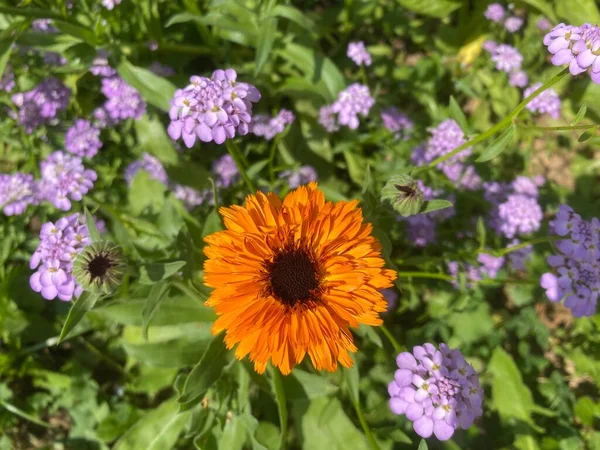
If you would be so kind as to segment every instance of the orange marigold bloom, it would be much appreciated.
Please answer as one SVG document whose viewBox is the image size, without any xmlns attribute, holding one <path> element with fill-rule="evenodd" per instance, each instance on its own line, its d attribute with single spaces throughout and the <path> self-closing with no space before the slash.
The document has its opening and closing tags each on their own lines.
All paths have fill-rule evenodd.
<svg viewBox="0 0 600 450">
<path fill-rule="evenodd" d="M 237 344 L 235 355 L 239 360 L 249 354 L 257 372 L 264 373 L 268 359 L 285 374 L 289 374 L 295 364 L 301 363 L 307 352 L 316 370 L 336 371 L 338 362 L 345 367 L 351 367 L 353 363 L 348 351 L 357 352 L 349 327 L 358 327 L 360 323 L 381 326 L 380 312 L 385 312 L 388 304 L 379 290 L 391 286 L 397 275 L 395 271 L 385 269 L 378 241 L 371 235 L 372 225 L 363 222 L 362 210 L 357 206 L 358 201 L 326 202 L 323 194 L 314 182 L 290 192 L 282 202 L 274 193 L 247 196 L 245 205 L 219 208 L 227 229 L 206 237 L 204 272 L 205 285 L 214 288 L 206 304 L 215 308 L 218 318 L 211 329 L 214 335 L 226 329 L 225 342 L 228 349 Z"/>
</svg>

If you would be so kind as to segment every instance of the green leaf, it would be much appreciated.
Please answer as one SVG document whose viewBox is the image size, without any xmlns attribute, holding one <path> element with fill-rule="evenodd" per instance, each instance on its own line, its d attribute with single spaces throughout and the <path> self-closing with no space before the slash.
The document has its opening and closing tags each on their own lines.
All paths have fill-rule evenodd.
<svg viewBox="0 0 600 450">
<path fill-rule="evenodd" d="M 257 46 L 255 61 L 255 68 L 254 75 L 256 76 L 261 73 L 264 66 L 271 54 L 277 32 L 277 28 L 278 20 L 272 17 L 268 17 L 261 23 Z"/>
<path fill-rule="evenodd" d="M 479 216 L 477 222 L 477 233 L 478 241 L 480 249 L 481 249 L 485 248 L 486 242 L 486 226 L 484 220 L 482 216 Z"/>
<path fill-rule="evenodd" d="M 183 12 L 174 15 L 167 20 L 165 24 L 165 28 L 169 27 L 176 24 L 185 23 L 192 21 L 202 22 L 202 16 L 194 14 L 187 12 Z"/>
<path fill-rule="evenodd" d="M 435 199 L 433 200 L 425 201 L 422 206 L 419 213 L 427 213 L 447 208 L 454 206 L 450 201 L 441 199 Z"/>
<path fill-rule="evenodd" d="M 188 419 L 189 413 L 178 414 L 178 406 L 175 400 L 168 400 L 155 409 L 151 410 L 147 413 L 126 432 L 117 442 L 112 450 L 164 450 L 173 448 Z"/>
<path fill-rule="evenodd" d="M 212 211 L 207 217 L 202 232 L 202 236 L 205 237 L 218 231 L 223 230 L 223 225 L 220 214 L 216 211 Z"/>
<path fill-rule="evenodd" d="M 88 209 L 84 205 L 84 211 L 87 228 L 88 228 L 88 232 L 92 242 L 98 242 L 102 240 L 96 226 L 96 223 Z"/>
<path fill-rule="evenodd" d="M 316 32 L 316 23 L 300 10 L 292 6 L 284 5 L 276 5 L 272 12 L 272 16 L 281 17 L 287 19 L 295 23 L 309 32 Z"/>
<path fill-rule="evenodd" d="M 14 43 L 15 42 L 11 40 L 8 40 L 0 42 L 0 79 L 3 75 L 7 64 L 10 59 L 11 54 L 11 50 Z"/>
<path fill-rule="evenodd" d="M 219 378 L 224 368 L 228 361 L 227 350 L 222 336 L 215 336 L 211 342 L 200 360 L 187 377 L 182 393 L 177 400 L 179 404 L 183 404 L 190 405 L 191 402 L 200 401 L 202 397 L 206 392 Z"/>
<path fill-rule="evenodd" d="M 428 446 L 427 443 L 425 439 L 421 439 L 417 450 L 428 450 Z"/>
<path fill-rule="evenodd" d="M 567 23 L 579 25 L 585 23 L 590 23 L 594 24 L 600 22 L 600 12 L 596 4 L 595 0 L 571 0 L 567 1 L 556 1 L 556 12 L 560 19 Z"/>
<path fill-rule="evenodd" d="M 600 410 L 595 402 L 588 396 L 584 396 L 577 399 L 574 410 L 576 417 L 585 425 L 590 427 L 593 425 L 595 417 Z"/>
<path fill-rule="evenodd" d="M 514 442 L 514 448 L 521 450 L 541 450 L 537 442 L 537 438 L 531 435 L 526 435 L 518 434 Z"/>
<path fill-rule="evenodd" d="M 373 181 L 371 173 L 370 164 L 367 164 L 365 172 L 364 177 L 362 188 L 362 193 L 364 196 L 367 191 L 371 192 L 373 187 Z"/>
<path fill-rule="evenodd" d="M 582 104 L 574 119 L 571 123 L 570 125 L 574 126 L 578 124 L 585 116 L 587 111 L 587 106 L 586 104 Z"/>
<path fill-rule="evenodd" d="M 353 403 L 358 404 L 360 399 L 359 396 L 359 384 L 360 378 L 359 374 L 358 365 L 355 361 L 351 368 L 343 368 L 343 375 L 344 381 L 351 399 Z"/>
<path fill-rule="evenodd" d="M 321 375 L 314 374 L 295 368 L 290 376 L 284 377 L 282 381 L 284 389 L 289 400 L 299 400 L 312 399 L 331 395 L 337 391 L 338 387 L 330 382 L 327 378 Z"/>
<path fill-rule="evenodd" d="M 440 18 L 444 18 L 457 9 L 464 3 L 460 0 L 395 0 L 402 6 L 416 13 Z"/>
<path fill-rule="evenodd" d="M 126 82 L 139 91 L 142 97 L 150 104 L 164 111 L 170 110 L 170 102 L 174 94 L 176 87 L 169 81 L 164 78 L 157 75 L 150 71 L 133 65 L 125 59 L 116 67 L 119 74 Z"/>
<path fill-rule="evenodd" d="M 219 449 L 236 450 L 242 450 L 246 441 L 247 432 L 245 427 L 236 416 L 232 416 L 231 419 L 226 422 L 223 432 L 219 441 Z"/>
<path fill-rule="evenodd" d="M 522 0 L 523 2 L 528 4 L 535 8 L 541 12 L 553 23 L 557 23 L 557 18 L 555 13 L 552 7 L 552 2 L 548 2 L 547 0 Z"/>
<path fill-rule="evenodd" d="M 148 339 L 148 329 L 151 321 L 159 308 L 160 304 L 169 288 L 168 283 L 158 283 L 153 285 L 149 293 L 142 312 L 143 324 L 142 322 L 143 335 L 146 340 Z"/>
<path fill-rule="evenodd" d="M 150 285 L 170 277 L 186 265 L 186 261 L 170 261 L 172 262 L 158 263 L 153 263 L 142 265 L 140 268 L 140 275 L 139 282 L 142 284 Z"/>
<path fill-rule="evenodd" d="M 146 114 L 134 122 L 138 144 L 141 151 L 146 152 L 156 157 L 165 165 L 176 165 L 179 159 L 177 152 L 173 146 L 171 139 L 168 136 L 162 123 L 157 116 L 150 117 Z"/>
<path fill-rule="evenodd" d="M 359 186 L 361 186 L 365 177 L 365 168 L 366 164 L 362 156 L 358 155 L 355 150 L 344 150 L 343 152 L 346 162 L 348 170 L 349 175 L 352 181 Z"/>
<path fill-rule="evenodd" d="M 32 415 L 18 408 L 10 403 L 0 400 L 0 407 L 4 408 L 11 413 L 38 425 L 47 428 L 52 428 L 52 425 L 39 419 Z"/>
<path fill-rule="evenodd" d="M 578 139 L 578 142 L 584 142 L 590 139 L 590 138 L 596 134 L 597 127 L 594 126 L 582 133 Z"/>
<path fill-rule="evenodd" d="M 458 104 L 453 96 L 451 95 L 449 105 L 449 113 L 450 117 L 456 121 L 465 135 L 469 134 L 469 130 L 470 130 L 467 119 L 462 110 Z"/>
<path fill-rule="evenodd" d="M 140 215 L 146 212 L 160 213 L 164 205 L 164 198 L 167 187 L 159 181 L 151 178 L 147 171 L 140 169 L 134 177 L 128 192 L 129 212 L 135 215 Z M 139 223 L 139 221 L 133 224 Z"/>
<path fill-rule="evenodd" d="M 270 366 L 271 379 L 270 377 L 271 386 L 277 405 L 281 430 L 279 442 L 279 449 L 283 450 L 286 448 L 288 421 L 288 416 L 287 401 L 281 374 L 279 370 L 280 369 Z"/>
<path fill-rule="evenodd" d="M 95 304 L 100 297 L 99 295 L 90 293 L 86 291 L 84 291 L 71 307 L 66 320 L 63 326 L 59 337 L 58 344 L 67 338 L 69 334 L 81 320 L 85 315 L 89 311 L 93 308 Z"/>
<path fill-rule="evenodd" d="M 494 158 L 502 153 L 506 148 L 506 147 L 511 141 L 515 133 L 516 127 L 512 125 L 508 128 L 485 150 L 482 153 L 476 160 L 476 162 L 486 162 Z"/>
</svg>

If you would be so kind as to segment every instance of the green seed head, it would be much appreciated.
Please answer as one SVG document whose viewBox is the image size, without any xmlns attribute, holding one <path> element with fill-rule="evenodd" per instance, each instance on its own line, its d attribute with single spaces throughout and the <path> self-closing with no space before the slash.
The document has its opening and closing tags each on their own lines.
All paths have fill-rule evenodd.
<svg viewBox="0 0 600 450">
<path fill-rule="evenodd" d="M 73 273 L 78 283 L 82 286 L 84 290 L 99 294 L 103 294 L 107 295 L 113 293 L 122 281 L 126 268 L 126 263 L 119 246 L 107 241 L 99 241 L 85 247 L 82 252 L 78 255 L 74 262 Z"/>
</svg>

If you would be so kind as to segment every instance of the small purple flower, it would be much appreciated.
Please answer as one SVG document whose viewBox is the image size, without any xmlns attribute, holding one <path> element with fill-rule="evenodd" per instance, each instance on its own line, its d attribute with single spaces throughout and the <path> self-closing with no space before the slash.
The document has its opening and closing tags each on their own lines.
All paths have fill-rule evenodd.
<svg viewBox="0 0 600 450">
<path fill-rule="evenodd" d="M 553 27 L 552 26 L 551 22 L 546 18 L 544 17 L 541 17 L 538 21 L 536 25 L 538 29 L 542 31 L 546 31 Z"/>
<path fill-rule="evenodd" d="M 387 288 L 385 289 L 381 289 L 380 291 L 383 295 L 388 303 L 386 314 L 388 314 L 394 310 L 398 303 L 398 294 L 395 288 Z"/>
<path fill-rule="evenodd" d="M 33 290 L 42 294 L 45 299 L 51 300 L 57 297 L 61 300 L 68 301 L 80 296 L 83 290 L 77 283 L 73 275 L 73 262 L 77 256 L 91 241 L 84 217 L 76 213 L 61 219 L 55 223 L 49 222 L 42 225 L 40 236 L 40 242 L 37 249 L 30 258 L 30 266 L 32 270 L 37 268 L 36 272 L 30 277 L 30 285 Z"/>
<path fill-rule="evenodd" d="M 515 71 L 510 73 L 509 76 L 509 83 L 511 86 L 524 88 L 528 83 L 528 77 L 527 75 L 524 71 L 520 70 L 519 71 Z"/>
<path fill-rule="evenodd" d="M 107 50 L 101 49 L 97 52 L 96 58 L 92 62 L 92 66 L 90 67 L 90 71 L 93 75 L 101 77 L 106 78 L 112 77 L 116 75 L 116 70 L 110 66 L 108 61 L 109 53 Z"/>
<path fill-rule="evenodd" d="M 36 184 L 31 174 L 14 173 L 12 174 L 0 174 L 0 207 L 6 216 L 19 215 L 23 213 L 29 204 L 36 204 Z"/>
<path fill-rule="evenodd" d="M 413 424 L 413 428 L 418 435 L 428 439 L 433 434 L 439 441 L 449 440 L 457 429 L 468 429 L 476 419 L 482 415 L 483 392 L 476 372 L 458 349 L 451 349 L 445 344 L 441 343 L 438 348 L 428 342 L 422 346 L 415 346 L 412 352 L 402 352 L 396 358 L 397 368 L 394 379 L 388 386 L 390 410 L 397 415 L 405 415 Z"/>
<path fill-rule="evenodd" d="M 530 259 L 533 252 L 533 247 L 530 245 L 515 251 L 511 251 L 508 255 L 509 263 L 512 269 L 518 271 L 522 271 L 526 270 L 526 262 Z M 521 243 L 518 239 L 514 239 L 510 244 L 509 248 L 513 247 Z"/>
<path fill-rule="evenodd" d="M 339 130 L 339 125 L 337 120 L 337 116 L 335 114 L 331 105 L 327 105 L 320 108 L 319 113 L 319 117 L 318 122 L 329 132 L 334 132 Z"/>
<path fill-rule="evenodd" d="M 96 128 L 101 129 L 107 128 L 108 127 L 112 127 L 118 123 L 110 117 L 108 113 L 104 107 L 99 107 L 94 110 L 92 114 L 93 118 L 93 124 Z"/>
<path fill-rule="evenodd" d="M 186 186 L 177 184 L 173 186 L 173 192 L 175 197 L 183 202 L 187 210 L 192 210 L 197 206 L 201 205 L 206 201 L 209 196 L 212 196 L 212 190 L 207 189 L 203 191 L 199 191 L 191 187 Z"/>
<path fill-rule="evenodd" d="M 557 93 L 554 89 L 551 88 L 544 91 L 527 104 L 526 108 L 531 111 L 541 114 L 547 114 L 557 120 L 560 116 L 561 101 Z M 542 83 L 537 82 L 524 91 L 524 98 L 528 97 L 535 91 L 542 86 Z"/>
<path fill-rule="evenodd" d="M 121 0 L 102 0 L 102 5 L 108 10 L 112 10 L 113 8 L 121 3 Z"/>
<path fill-rule="evenodd" d="M 45 52 L 43 55 L 43 59 L 44 63 L 48 65 L 61 67 L 67 64 L 67 59 L 58 53 L 54 52 Z"/>
<path fill-rule="evenodd" d="M 495 41 L 491 40 L 487 40 L 483 42 L 482 48 L 489 53 L 493 53 L 496 48 L 497 48 L 499 44 Z"/>
<path fill-rule="evenodd" d="M 138 91 L 118 76 L 114 76 L 109 78 L 102 78 L 102 84 L 101 91 L 107 98 L 104 108 L 108 116 L 113 122 L 117 122 L 131 118 L 138 119 L 146 112 L 146 104 L 141 97 Z"/>
<path fill-rule="evenodd" d="M 523 57 L 517 49 L 507 44 L 499 44 L 492 52 L 491 60 L 496 64 L 496 69 L 509 73 L 520 69 L 523 61 Z"/>
<path fill-rule="evenodd" d="M 480 271 L 483 275 L 487 275 L 490 279 L 495 279 L 499 271 L 503 266 L 505 261 L 505 257 L 495 257 L 484 252 L 478 254 L 477 261 L 481 264 Z"/>
<path fill-rule="evenodd" d="M 51 34 L 59 32 L 53 25 L 52 19 L 35 19 L 31 24 L 32 29 L 38 32 Z"/>
<path fill-rule="evenodd" d="M 536 198 L 520 194 L 513 194 L 508 196 L 506 202 L 502 203 L 498 206 L 498 226 L 497 230 L 508 238 L 512 238 L 518 235 L 526 235 L 538 230 L 540 228 L 543 215 L 541 208 Z"/>
<path fill-rule="evenodd" d="M 4 74 L 0 80 L 0 89 L 6 92 L 10 92 L 14 89 L 16 85 L 14 79 L 14 74 L 10 65 L 11 64 L 7 64 L 5 68 Z"/>
<path fill-rule="evenodd" d="M 214 161 L 212 168 L 213 173 L 217 176 L 216 184 L 217 186 L 227 188 L 231 186 L 238 180 L 239 176 L 239 172 L 234 160 L 233 159 L 230 154 L 226 154 Z"/>
<path fill-rule="evenodd" d="M 294 189 L 300 186 L 308 183 L 312 181 L 317 181 L 317 172 L 313 167 L 308 165 L 304 165 L 297 170 L 289 170 L 283 171 L 279 174 L 279 178 L 283 179 L 287 179 L 288 184 L 290 189 Z"/>
<path fill-rule="evenodd" d="M 386 129 L 393 133 L 395 139 L 407 140 L 409 137 L 414 126 L 413 121 L 409 119 L 407 115 L 399 111 L 394 107 L 390 107 L 381 111 L 381 119 Z"/>
<path fill-rule="evenodd" d="M 71 209 L 71 200 L 77 201 L 81 201 L 84 195 L 92 188 L 97 177 L 96 172 L 84 167 L 81 158 L 61 151 L 57 151 L 49 155 L 47 159 L 41 162 L 40 169 L 42 177 L 38 184 L 38 189 L 37 193 L 39 200 L 44 200 L 50 202 L 57 208 L 66 211 Z"/>
<path fill-rule="evenodd" d="M 275 135 L 282 133 L 287 125 L 292 123 L 295 119 L 294 114 L 290 111 L 282 108 L 277 115 L 272 118 L 266 115 L 258 114 L 253 117 L 252 133 L 258 136 L 262 136 L 267 140 L 271 140 Z"/>
<path fill-rule="evenodd" d="M 496 3 L 489 4 L 483 15 L 489 20 L 496 23 L 502 21 L 505 15 L 505 11 L 504 7 L 500 4 Z"/>
<path fill-rule="evenodd" d="M 98 151 L 103 145 L 100 139 L 100 130 L 92 125 L 90 121 L 79 119 L 68 130 L 65 137 L 65 149 L 71 153 L 81 157 L 86 157 L 91 158 L 96 155 Z"/>
<path fill-rule="evenodd" d="M 151 51 L 155 51 L 159 49 L 158 48 L 159 46 L 157 41 L 153 40 L 149 41 L 148 41 L 147 45 L 149 50 Z"/>
<path fill-rule="evenodd" d="M 357 129 L 360 123 L 358 115 L 366 117 L 375 102 L 370 93 L 368 86 L 357 83 L 353 83 L 346 89 L 339 93 L 337 100 L 332 105 L 332 112 L 336 113 L 339 124 L 347 126 L 351 129 Z"/>
<path fill-rule="evenodd" d="M 33 89 L 23 93 L 13 94 L 12 99 L 13 103 L 19 108 L 18 117 L 27 134 L 31 134 L 33 130 L 43 124 L 48 123 L 55 119 L 58 113 L 66 109 L 68 105 L 71 92 L 58 79 L 50 77 L 46 79 Z"/>
<path fill-rule="evenodd" d="M 353 42 L 349 43 L 347 51 L 347 55 L 356 65 L 361 66 L 361 65 L 370 66 L 372 62 L 371 56 L 365 47 L 364 42 L 360 41 L 358 42 Z"/>
<path fill-rule="evenodd" d="M 236 134 L 245 135 L 250 131 L 252 120 L 252 104 L 260 101 L 260 92 L 252 85 L 237 81 L 237 72 L 232 69 L 214 71 L 211 78 L 196 76 L 190 77 L 190 83 L 186 88 L 177 90 L 171 102 L 170 116 L 171 122 L 168 128 L 169 136 L 174 140 L 182 139 L 187 148 L 191 148 L 198 139 L 203 142 L 213 142 L 221 145 L 225 140 L 233 138 Z"/>
<path fill-rule="evenodd" d="M 168 184 L 168 176 L 161 162 L 157 158 L 147 153 L 143 153 L 142 158 L 131 163 L 127 166 L 124 173 L 124 177 L 127 183 L 131 184 L 135 176 L 139 170 L 143 170 L 147 172 L 151 178 L 160 182 L 166 185 Z"/>
<path fill-rule="evenodd" d="M 171 67 L 166 65 L 164 65 L 157 61 L 153 61 L 153 62 L 150 67 L 150 71 L 151 71 L 157 75 L 164 77 L 170 77 L 176 74 L 175 70 Z"/>
<path fill-rule="evenodd" d="M 476 283 L 482 279 L 482 274 L 480 268 L 476 266 L 469 264 L 465 264 L 465 269 L 466 287 L 473 288 L 476 284 Z M 451 282 L 453 286 L 458 290 L 460 286 L 459 279 L 459 265 L 457 261 L 452 261 L 448 263 L 448 268 L 449 274 L 454 278 Z"/>
<path fill-rule="evenodd" d="M 524 21 L 522 18 L 515 16 L 511 16 L 506 19 L 504 23 L 504 26 L 509 33 L 513 33 L 519 30 L 523 25 Z"/>
</svg>

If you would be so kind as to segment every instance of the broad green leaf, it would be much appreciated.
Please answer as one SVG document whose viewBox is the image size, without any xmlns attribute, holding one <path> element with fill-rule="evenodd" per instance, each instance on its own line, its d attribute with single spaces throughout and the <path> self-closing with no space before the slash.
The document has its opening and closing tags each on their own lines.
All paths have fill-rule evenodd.
<svg viewBox="0 0 600 450">
<path fill-rule="evenodd" d="M 178 414 L 178 405 L 174 399 L 162 403 L 159 407 L 148 412 L 125 433 L 117 442 L 112 450 L 165 450 L 173 448 L 189 417 L 189 413 Z"/>
<path fill-rule="evenodd" d="M 433 199 L 435 200 L 424 201 L 419 213 L 427 213 L 447 208 L 454 206 L 450 201 L 441 199 Z"/>
<path fill-rule="evenodd" d="M 449 105 L 449 113 L 450 117 L 456 121 L 465 135 L 469 134 L 470 130 L 467 119 L 462 110 L 453 96 L 451 95 Z"/>
<path fill-rule="evenodd" d="M 270 422 L 261 421 L 256 428 L 253 438 L 252 443 L 253 450 L 278 450 L 280 432 L 279 428 Z M 255 420 L 255 419 L 251 416 Z"/>
<path fill-rule="evenodd" d="M 365 168 L 366 164 L 362 156 L 358 155 L 355 150 L 344 150 L 343 152 L 346 162 L 348 170 L 348 173 L 352 181 L 359 186 L 361 186 L 365 177 Z"/>
<path fill-rule="evenodd" d="M 147 298 L 142 313 L 143 324 L 142 325 L 144 338 L 148 340 L 148 330 L 150 323 L 157 311 L 169 287 L 168 283 L 157 283 L 153 285 Z"/>
<path fill-rule="evenodd" d="M 148 153 L 159 159 L 163 164 L 170 165 L 176 165 L 178 162 L 178 155 L 173 145 L 171 140 L 168 136 L 162 123 L 156 115 L 151 117 L 146 114 L 134 122 L 134 126 L 136 130 L 137 139 L 140 150 Z"/>
<path fill-rule="evenodd" d="M 223 225 L 220 214 L 216 211 L 212 211 L 207 217 L 202 232 L 202 236 L 205 237 L 218 231 L 223 230 Z"/>
<path fill-rule="evenodd" d="M 125 59 L 116 67 L 119 74 L 126 82 L 139 91 L 142 97 L 150 104 L 164 111 L 170 110 L 170 102 L 175 92 L 176 88 L 172 83 L 164 78 L 159 76 L 148 70 L 135 66 Z"/>
<path fill-rule="evenodd" d="M 463 4 L 463 0 L 396 0 L 400 5 L 416 13 L 440 18 L 444 18 L 457 9 Z"/>
<path fill-rule="evenodd" d="M 170 181 L 200 190 L 207 188 L 209 185 L 209 178 L 213 175 L 204 166 L 190 161 L 180 161 L 175 165 L 165 167 Z"/>
<path fill-rule="evenodd" d="M 284 5 L 276 5 L 272 12 L 272 16 L 281 17 L 287 19 L 295 23 L 309 32 L 316 32 L 316 27 L 315 22 L 300 10 L 292 6 Z"/>
<path fill-rule="evenodd" d="M 596 3 L 595 0 L 574 0 L 562 1 L 556 1 L 556 12 L 559 18 L 569 24 L 577 25 L 578 26 L 584 23 L 589 23 L 594 24 L 600 22 L 600 12 Z"/>
<path fill-rule="evenodd" d="M 88 232 L 92 242 L 98 242 L 102 240 L 96 226 L 95 220 L 93 218 L 87 207 L 84 207 L 84 211 L 86 223 L 87 229 L 88 227 Z"/>
<path fill-rule="evenodd" d="M 541 12 L 553 23 L 557 23 L 557 18 L 555 13 L 552 7 L 552 2 L 548 2 L 547 0 L 522 0 L 523 2 L 528 4 L 535 8 Z"/>
<path fill-rule="evenodd" d="M 85 315 L 89 311 L 93 308 L 95 304 L 100 297 L 99 295 L 90 293 L 85 290 L 80 297 L 72 305 L 61 331 L 58 343 L 59 344 L 68 337 L 69 334 L 81 320 Z"/>
<path fill-rule="evenodd" d="M 574 410 L 576 417 L 585 425 L 591 427 L 593 424 L 596 416 L 600 413 L 600 409 L 598 405 L 588 396 L 584 396 L 577 399 Z"/>
<path fill-rule="evenodd" d="M 206 392 L 219 378 L 224 368 L 228 361 L 227 350 L 223 341 L 223 336 L 215 336 L 208 347 L 200 360 L 187 377 L 182 393 L 177 400 L 179 404 L 188 404 L 195 400 L 200 401 L 202 397 Z"/>
<path fill-rule="evenodd" d="M 186 265 L 186 261 L 170 261 L 172 262 L 158 263 L 153 263 L 142 265 L 140 268 L 140 275 L 139 282 L 142 284 L 150 285 L 170 277 Z"/>
<path fill-rule="evenodd" d="M 139 170 L 134 177 L 132 182 L 128 190 L 129 212 L 136 216 L 147 212 L 154 213 L 158 213 L 163 209 L 165 193 L 167 189 L 165 185 L 159 181 L 151 178 L 149 174 L 144 170 Z M 140 223 L 137 219 L 132 225 L 134 226 Z"/>
<path fill-rule="evenodd" d="M 378 348 L 383 348 L 383 343 L 379 334 L 375 331 L 373 327 L 363 324 L 361 324 L 358 329 L 355 330 L 357 334 L 375 344 Z"/>
<path fill-rule="evenodd" d="M 516 127 L 512 125 L 504 131 L 497 139 L 492 142 L 488 148 L 484 150 L 480 156 L 476 160 L 476 162 L 486 162 L 494 158 L 502 153 L 506 149 L 507 145 L 511 142 L 513 137 L 515 133 Z"/>
<path fill-rule="evenodd" d="M 541 450 L 537 442 L 537 438 L 531 435 L 523 435 L 518 435 L 514 442 L 514 448 L 521 450 Z"/>
<path fill-rule="evenodd" d="M 262 70 L 270 55 L 276 38 L 278 21 L 274 17 L 269 17 L 264 20 L 261 23 L 257 46 L 255 61 L 255 68 L 254 75 L 256 76 L 262 72 Z"/>
<path fill-rule="evenodd" d="M 312 399 L 331 395 L 337 391 L 338 387 L 330 382 L 326 377 L 320 375 L 314 374 L 295 368 L 290 376 L 283 377 L 283 384 L 286 395 L 289 400 Z"/>
<path fill-rule="evenodd" d="M 583 104 L 580 108 L 574 119 L 571 123 L 570 125 L 574 126 L 578 124 L 585 116 L 587 111 L 587 105 Z"/>
<path fill-rule="evenodd" d="M 288 411 L 286 394 L 282 380 L 282 375 L 278 368 L 272 366 L 270 371 L 271 375 L 270 379 L 272 391 L 277 405 L 281 432 L 279 442 L 279 448 L 283 450 L 286 446 L 288 423 Z"/>
<path fill-rule="evenodd" d="M 219 443 L 219 449 L 236 450 L 242 450 L 246 441 L 247 433 L 245 425 L 241 423 L 237 416 L 232 416 L 230 420 L 226 421 Z"/>
</svg>

